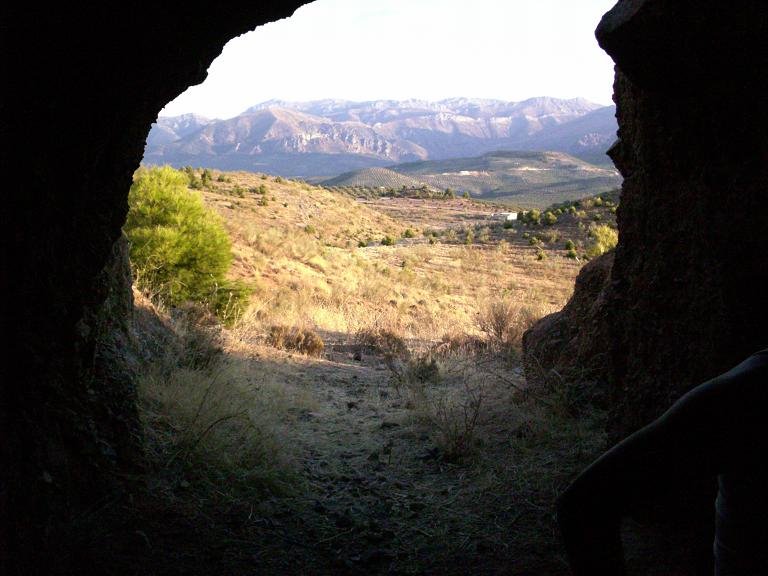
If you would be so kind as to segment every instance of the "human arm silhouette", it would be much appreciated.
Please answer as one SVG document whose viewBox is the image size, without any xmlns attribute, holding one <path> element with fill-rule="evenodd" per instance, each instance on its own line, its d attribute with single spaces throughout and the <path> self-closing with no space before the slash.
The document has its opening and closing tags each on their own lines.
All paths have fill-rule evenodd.
<svg viewBox="0 0 768 576">
<path fill-rule="evenodd" d="M 676 490 L 683 490 L 697 480 L 729 472 L 739 473 L 753 466 L 764 467 L 761 456 L 765 453 L 768 359 L 768 352 L 764 351 L 752 356 L 727 373 L 698 386 L 682 397 L 662 416 L 610 449 L 579 475 L 558 500 L 557 509 L 559 526 L 573 572 L 576 576 L 602 574 L 621 575 L 625 573 L 620 534 L 621 518 L 639 505 Z"/>
</svg>

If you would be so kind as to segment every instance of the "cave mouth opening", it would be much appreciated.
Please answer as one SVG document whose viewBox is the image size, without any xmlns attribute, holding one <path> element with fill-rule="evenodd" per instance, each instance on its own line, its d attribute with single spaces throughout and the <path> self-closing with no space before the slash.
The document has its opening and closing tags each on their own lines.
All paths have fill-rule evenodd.
<svg viewBox="0 0 768 576">
<path fill-rule="evenodd" d="M 12 79 L 2 101 L 6 164 L 21 182 L 2 213 L 2 266 L 14 272 L 1 275 L 4 325 L 13 332 L 1 368 L 0 427 L 4 464 L 0 473 L 0 540 L 0 566 L 16 573 L 73 573 L 69 566 L 107 567 L 101 571 L 216 573 L 228 565 L 245 571 L 277 550 L 273 572 L 306 554 L 295 534 L 323 552 L 311 557 L 339 573 L 405 558 L 421 569 L 444 551 L 442 530 L 463 535 L 452 568 L 461 572 L 463 559 L 472 557 L 484 568 L 517 545 L 474 538 L 471 522 L 411 526 L 412 530 L 398 533 L 387 522 L 392 509 L 423 518 L 435 501 L 410 499 L 392 490 L 382 497 L 367 487 L 383 480 L 339 471 L 338 478 L 356 494 L 348 509 L 328 511 L 325 495 L 310 506 L 323 522 L 304 532 L 287 529 L 284 511 L 267 491 L 258 504 L 276 509 L 264 513 L 247 501 L 217 500 L 215 487 L 206 498 L 221 513 L 213 523 L 205 519 L 210 509 L 193 507 L 184 492 L 197 486 L 172 468 L 185 454 L 171 455 L 156 470 L 156 498 L 132 486 L 137 461 L 146 464 L 139 441 L 131 374 L 136 365 L 126 352 L 131 305 L 125 245 L 117 242 L 126 214 L 126 193 L 141 156 L 147 130 L 162 105 L 201 78 L 226 39 L 245 32 L 250 24 L 286 18 L 296 5 L 235 3 L 208 19 L 178 3 L 132 3 L 76 12 L 63 5 L 11 7 L 4 21 L 2 67 Z M 601 42 L 617 63 L 616 95 L 623 137 L 614 155 L 627 175 L 622 192 L 622 238 L 608 288 L 599 295 L 608 308 L 609 339 L 599 349 L 613 362 L 612 375 L 622 384 L 612 399 L 618 430 L 631 429 L 657 414 L 692 385 L 724 371 L 763 345 L 768 308 L 753 305 L 765 299 L 764 233 L 768 216 L 761 203 L 766 180 L 765 139 L 765 76 L 765 9 L 761 2 L 745 2 L 730 10 L 702 4 L 694 12 L 671 2 L 622 2 L 604 27 Z M 517 518 L 502 500 L 459 511 L 467 521 L 478 518 L 474 511 L 496 510 L 492 520 L 530 544 L 526 532 L 547 508 L 533 499 Z M 526 490 L 490 472 L 474 485 L 458 484 L 462 496 Z M 418 464 L 436 474 L 455 473 L 458 478 L 471 479 L 467 471 L 425 450 Z M 382 502 L 382 514 L 361 525 L 355 506 L 361 500 Z M 550 542 L 541 547 L 536 572 L 559 573 L 548 564 L 560 550 Z M 344 550 L 353 534 L 383 544 L 347 555 Z M 559 435 L 536 436 L 524 428 L 515 432 L 515 440 L 554 445 Z M 371 455 L 371 462 L 397 458 L 394 443 Z M 118 518 L 98 520 L 119 494 Z M 334 484 L 306 475 L 306 485 L 333 491 Z M 665 558 L 683 550 L 670 538 L 662 549 Z M 659 559 L 643 552 L 649 539 L 638 538 L 640 554 L 649 564 Z M 312 410 L 296 419 L 312 423 Z M 457 510 L 449 498 L 440 510 Z M 161 321 L 156 335 L 169 334 Z"/>
<path fill-rule="evenodd" d="M 137 333 L 146 340 L 151 365 L 138 379 L 140 411 L 150 458 L 150 482 L 181 523 L 207 516 L 210 542 L 238 540 L 226 557 L 234 571 L 250 563 L 239 556 L 244 550 L 266 569 L 333 574 L 340 564 L 357 574 L 389 566 L 396 570 L 465 572 L 480 564 L 491 570 L 515 564 L 554 574 L 564 566 L 548 509 L 562 483 L 603 446 L 600 409 L 578 425 L 565 415 L 570 401 L 552 393 L 550 377 L 535 388 L 526 383 L 521 364 L 521 337 L 534 321 L 563 307 L 587 252 L 594 248 L 593 228 L 614 223 L 617 198 L 610 175 L 577 184 L 536 180 L 536 175 L 555 170 L 607 170 L 561 152 L 514 152 L 523 139 L 599 109 L 571 110 L 584 103 L 538 97 L 522 103 L 459 98 L 438 104 L 411 101 L 404 112 L 396 101 L 293 103 L 266 98 L 265 104 L 219 122 L 189 115 L 158 122 L 145 151 L 145 177 L 166 160 L 177 167 L 171 176 L 198 195 L 227 231 L 233 256 L 228 280 L 248 289 L 250 303 L 228 327 L 221 327 L 204 306 L 163 306 L 151 297 L 152 276 L 140 270 L 135 295 Z M 441 133 L 440 172 L 414 177 L 381 167 L 397 161 L 423 161 L 424 146 L 407 141 L 405 134 L 450 112 L 459 119 Z M 475 166 L 484 157 L 486 164 L 505 162 L 522 187 L 545 189 L 544 200 L 530 193 L 502 202 L 472 199 L 492 191 Z M 332 149 L 342 141 L 369 148 L 363 175 L 384 180 L 327 183 L 360 160 Z M 273 135 L 298 124 L 313 134 L 278 140 Z M 480 126 L 506 135 L 484 144 L 472 131 Z M 522 517 L 531 526 L 546 523 L 550 529 L 527 529 L 512 537 Z M 406 122 L 376 131 L 369 126 L 404 117 Z M 328 168 L 328 146 L 343 163 Z M 301 156 L 280 156 L 288 141 Z M 476 125 L 462 133 L 460 123 L 474 120 Z M 497 110 L 482 117 L 484 105 Z M 539 215 L 525 217 L 523 207 Z"/>
</svg>

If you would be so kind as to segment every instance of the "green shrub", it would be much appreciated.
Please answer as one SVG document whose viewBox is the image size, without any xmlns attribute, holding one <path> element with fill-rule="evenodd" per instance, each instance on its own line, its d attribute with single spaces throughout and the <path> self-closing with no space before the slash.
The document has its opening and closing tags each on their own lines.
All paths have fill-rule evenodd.
<svg viewBox="0 0 768 576">
<path fill-rule="evenodd" d="M 543 223 L 550 226 L 555 224 L 557 221 L 557 217 L 553 212 L 549 211 L 545 212 L 542 218 Z"/>
<path fill-rule="evenodd" d="M 569 239 L 565 241 L 565 246 L 564 246 L 566 250 L 574 250 L 576 247 L 575 243 L 570 239 Z"/>
<path fill-rule="evenodd" d="M 308 234 L 314 234 L 318 231 L 316 229 L 313 225 L 309 224 L 311 225 L 307 225 L 304 227 L 304 231 Z"/>
<path fill-rule="evenodd" d="M 386 246 L 391 246 L 395 244 L 395 239 L 388 235 L 381 239 L 381 245 Z"/>
<path fill-rule="evenodd" d="M 470 199 L 471 196 L 470 195 L 468 191 L 466 191 L 462 194 L 462 198 L 466 199 Z"/>
<path fill-rule="evenodd" d="M 569 248 L 567 252 L 566 257 L 570 259 L 578 259 L 578 255 L 576 250 L 574 246 L 573 248 Z"/>
<path fill-rule="evenodd" d="M 478 241 L 482 243 L 486 243 L 490 242 L 490 228 L 486 226 L 486 227 L 481 228 L 478 234 Z"/>
<path fill-rule="evenodd" d="M 474 242 L 474 229 L 470 227 L 466 229 L 465 238 L 465 244 L 470 245 Z"/>
<path fill-rule="evenodd" d="M 524 212 L 522 216 L 522 221 L 527 224 L 539 225 L 541 222 L 541 212 L 535 209 L 528 211 Z"/>
<path fill-rule="evenodd" d="M 278 176 L 274 178 L 274 182 L 278 183 L 282 183 L 285 181 L 279 176 Z"/>
<path fill-rule="evenodd" d="M 233 320 L 242 310 L 248 298 L 248 290 L 243 284 L 230 281 L 225 278 L 231 262 L 231 242 L 217 214 L 205 207 L 200 196 L 188 190 L 189 175 L 164 165 L 164 167 L 141 168 L 136 172 L 129 196 L 129 211 L 124 230 L 130 242 L 130 254 L 137 286 L 168 305 L 177 306 L 188 301 L 202 303 L 226 321 Z"/>
<path fill-rule="evenodd" d="M 593 224 L 589 226 L 590 245 L 587 250 L 587 257 L 592 258 L 599 256 L 612 249 L 617 245 L 618 239 L 618 231 L 608 225 L 599 225 Z"/>
<path fill-rule="evenodd" d="M 415 238 L 416 234 L 415 233 L 411 228 L 407 228 L 403 233 L 403 238 Z"/>
<path fill-rule="evenodd" d="M 540 240 L 545 243 L 550 244 L 558 242 L 560 239 L 560 232 L 555 230 L 548 230 L 543 232 L 538 235 L 539 239 Z"/>
<path fill-rule="evenodd" d="M 503 228 L 506 229 L 510 229 L 514 228 L 514 221 L 510 220 L 505 220 L 503 224 Z"/>
</svg>

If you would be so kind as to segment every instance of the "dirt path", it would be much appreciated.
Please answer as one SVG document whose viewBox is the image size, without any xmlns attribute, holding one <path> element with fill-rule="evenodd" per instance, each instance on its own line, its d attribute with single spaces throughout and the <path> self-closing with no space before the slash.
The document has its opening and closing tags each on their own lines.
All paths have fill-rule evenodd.
<svg viewBox="0 0 768 576">
<path fill-rule="evenodd" d="M 519 414 L 512 399 L 515 386 L 524 385 L 519 367 L 507 369 L 504 382 L 489 373 L 483 415 L 477 431 L 482 450 L 461 461 L 448 461 L 436 443 L 433 428 L 417 419 L 406 398 L 389 383 L 390 375 L 381 357 L 367 354 L 356 359 L 351 351 L 337 344 L 326 359 L 311 361 L 301 357 L 301 366 L 284 363 L 285 378 L 293 378 L 293 384 L 310 390 L 314 407 L 297 415 L 291 427 L 306 489 L 299 496 L 262 501 L 246 529 L 255 545 L 250 555 L 261 574 L 553 574 L 566 573 L 554 538 L 551 502 L 559 474 L 553 473 L 553 452 L 548 448 L 536 470 L 527 470 L 543 456 L 531 447 L 537 439 L 528 437 L 531 422 Z M 539 485 L 539 478 L 554 474 Z"/>
</svg>

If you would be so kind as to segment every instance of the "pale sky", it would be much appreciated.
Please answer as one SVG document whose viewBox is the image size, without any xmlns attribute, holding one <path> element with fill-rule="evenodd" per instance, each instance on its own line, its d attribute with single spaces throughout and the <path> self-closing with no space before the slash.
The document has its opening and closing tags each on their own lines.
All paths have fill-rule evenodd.
<svg viewBox="0 0 768 576">
<path fill-rule="evenodd" d="M 413 98 L 431 100 L 462 96 L 517 101 L 536 96 L 565 98 L 582 97 L 601 104 L 611 104 L 613 62 L 598 46 L 593 33 L 601 17 L 617 0 L 418 0 L 318 0 L 297 10 L 293 17 L 259 27 L 230 41 L 210 67 L 207 81 L 186 91 L 162 110 L 163 116 L 194 112 L 212 118 L 233 118 L 252 105 L 271 99 L 302 101 L 329 98 L 360 100 Z"/>
</svg>

